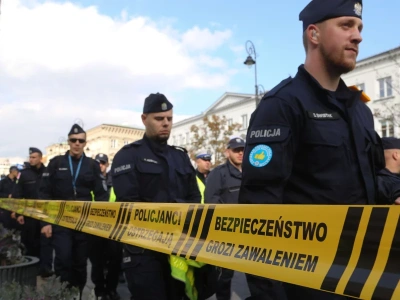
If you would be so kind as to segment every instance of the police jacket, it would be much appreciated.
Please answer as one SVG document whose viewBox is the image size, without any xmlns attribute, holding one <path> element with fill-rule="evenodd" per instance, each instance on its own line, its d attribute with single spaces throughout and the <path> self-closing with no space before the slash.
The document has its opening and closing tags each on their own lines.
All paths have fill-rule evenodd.
<svg viewBox="0 0 400 300">
<path fill-rule="evenodd" d="M 71 173 L 71 169 L 69 161 L 69 151 L 67 151 L 65 155 L 61 155 L 51 159 L 45 171 L 42 176 L 42 181 L 39 192 L 39 198 L 47 200 L 65 200 L 88 201 L 92 201 L 92 196 L 91 191 L 93 191 L 96 201 L 107 201 L 108 197 L 103 177 L 101 173 L 99 164 L 91 158 L 87 157 L 83 154 L 81 166 L 75 183 L 76 189 L 76 194 L 75 196 L 73 185 L 73 178 Z M 74 178 L 79 165 L 79 159 L 71 158 Z"/>
<path fill-rule="evenodd" d="M 9 176 L 6 176 L 5 178 L 0 181 L 0 198 L 8 198 L 11 193 L 12 195 L 15 187 L 16 182 L 15 178 L 13 181 Z"/>
<path fill-rule="evenodd" d="M 239 203 L 280 203 L 305 204 L 374 204 L 377 196 L 376 183 L 376 171 L 384 167 L 384 156 L 380 138 L 375 131 L 372 112 L 360 99 L 362 92 L 349 89 L 341 79 L 337 91 L 333 92 L 324 89 L 301 65 L 295 77 L 286 79 L 264 96 L 260 104 L 252 115 L 247 135 L 243 164 L 243 174 Z"/>
<path fill-rule="evenodd" d="M 35 199 L 39 199 L 39 188 L 41 183 L 42 175 L 45 169 L 44 165 L 42 163 L 39 168 L 35 167 L 29 167 L 21 170 L 19 178 L 17 181 L 13 194 L 13 198 Z"/>
<path fill-rule="evenodd" d="M 242 175 L 241 171 L 232 165 L 229 160 L 224 164 L 220 165 L 213 169 L 207 178 L 205 193 L 205 203 L 226 204 L 237 204 L 238 202 L 239 192 L 241 183 Z"/>
<path fill-rule="evenodd" d="M 200 203 L 201 198 L 196 179 L 196 174 L 185 149 L 165 144 L 161 145 L 152 141 L 144 135 L 144 138 L 135 142 L 125 146 L 115 154 L 111 170 L 113 186 L 118 201 L 131 202 L 183 203 Z"/>
<path fill-rule="evenodd" d="M 379 171 L 378 176 L 378 204 L 393 204 L 396 199 L 400 197 L 400 174 L 395 174 L 391 172 L 386 168 Z"/>
</svg>

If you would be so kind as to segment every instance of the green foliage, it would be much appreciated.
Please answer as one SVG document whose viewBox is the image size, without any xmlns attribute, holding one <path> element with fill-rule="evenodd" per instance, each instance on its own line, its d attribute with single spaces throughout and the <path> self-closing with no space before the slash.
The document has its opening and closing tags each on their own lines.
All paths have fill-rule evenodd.
<svg viewBox="0 0 400 300">
<path fill-rule="evenodd" d="M 212 116 L 205 116 L 203 119 L 203 123 L 199 126 L 193 125 L 190 130 L 193 134 L 192 141 L 192 147 L 190 151 L 191 158 L 194 159 L 194 154 L 197 150 L 202 149 L 210 149 L 214 159 L 214 165 L 218 165 L 225 162 L 225 154 L 226 146 L 229 140 L 229 138 L 235 131 L 240 130 L 241 124 L 237 123 L 231 124 L 228 125 L 228 121 L 226 116 L 210 115 Z"/>
<path fill-rule="evenodd" d="M 79 299 L 79 288 L 69 288 L 67 283 L 61 283 L 57 277 L 53 276 L 46 279 L 43 285 L 42 284 L 39 288 L 27 286 L 24 286 L 16 282 L 11 282 L 3 283 L 0 289 L 0 300 L 70 300 Z"/>
</svg>

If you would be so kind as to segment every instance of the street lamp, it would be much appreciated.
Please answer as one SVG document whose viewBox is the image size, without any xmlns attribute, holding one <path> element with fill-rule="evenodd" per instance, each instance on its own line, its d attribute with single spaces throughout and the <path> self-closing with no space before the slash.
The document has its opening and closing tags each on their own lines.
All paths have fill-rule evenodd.
<svg viewBox="0 0 400 300">
<path fill-rule="evenodd" d="M 256 108 L 258 105 L 260 100 L 259 97 L 259 86 L 257 83 L 257 66 L 256 61 L 257 55 L 254 44 L 249 40 L 246 43 L 246 50 L 248 54 L 248 56 L 244 62 L 244 64 L 248 66 L 250 69 L 254 64 L 255 68 L 255 90 Z"/>
</svg>

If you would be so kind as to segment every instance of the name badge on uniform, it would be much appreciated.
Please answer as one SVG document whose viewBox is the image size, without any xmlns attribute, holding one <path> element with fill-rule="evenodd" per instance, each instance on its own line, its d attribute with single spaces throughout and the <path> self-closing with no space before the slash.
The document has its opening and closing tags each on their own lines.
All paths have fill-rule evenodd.
<svg viewBox="0 0 400 300">
<path fill-rule="evenodd" d="M 158 161 L 152 159 L 144 158 L 143 157 L 142 161 L 155 164 L 158 164 Z"/>
<path fill-rule="evenodd" d="M 67 171 L 69 169 L 67 168 L 59 168 L 59 171 Z"/>
<path fill-rule="evenodd" d="M 339 119 L 339 114 L 335 112 L 313 112 L 307 111 L 308 115 L 309 118 L 317 120 L 335 120 Z"/>
</svg>

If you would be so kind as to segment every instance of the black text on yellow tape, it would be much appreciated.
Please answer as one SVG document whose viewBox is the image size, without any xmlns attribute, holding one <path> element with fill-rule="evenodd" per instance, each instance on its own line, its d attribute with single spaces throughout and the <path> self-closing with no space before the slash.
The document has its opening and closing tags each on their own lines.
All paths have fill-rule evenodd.
<svg viewBox="0 0 400 300">
<path fill-rule="evenodd" d="M 227 268 L 264 277 L 361 299 L 400 299 L 400 290 L 398 286 L 400 278 L 400 206 L 301 206 L 279 205 L 223 205 L 124 203 L 57 201 L 47 201 L 0 199 L 0 207 L 42 220 L 46 222 L 110 239 Z"/>
</svg>

